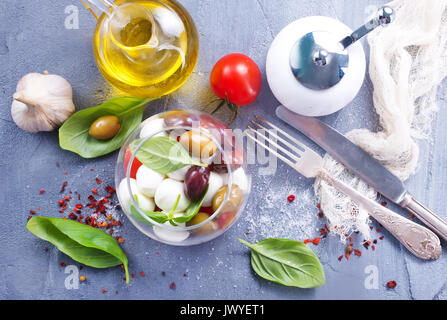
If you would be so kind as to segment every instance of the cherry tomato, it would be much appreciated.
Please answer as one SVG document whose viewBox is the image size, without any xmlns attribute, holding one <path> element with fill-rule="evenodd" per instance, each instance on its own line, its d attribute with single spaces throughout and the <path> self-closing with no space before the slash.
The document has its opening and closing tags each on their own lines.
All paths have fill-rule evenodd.
<svg viewBox="0 0 447 320">
<path fill-rule="evenodd" d="M 137 158 L 135 158 L 132 164 L 132 166 L 130 172 L 130 178 L 132 178 L 136 179 L 136 174 L 138 170 L 142 164 Z M 130 160 L 132 156 L 132 154 L 129 148 L 126 148 L 126 149 L 124 157 L 124 164 L 125 176 L 127 173 L 127 168 Z"/>
<path fill-rule="evenodd" d="M 253 60 L 244 54 L 234 53 L 225 56 L 218 61 L 211 72 L 210 79 L 211 88 L 218 97 L 224 99 L 228 98 L 228 101 L 233 104 L 241 106 L 247 105 L 253 102 L 259 94 L 261 87 L 262 77 L 259 68 Z"/>
</svg>

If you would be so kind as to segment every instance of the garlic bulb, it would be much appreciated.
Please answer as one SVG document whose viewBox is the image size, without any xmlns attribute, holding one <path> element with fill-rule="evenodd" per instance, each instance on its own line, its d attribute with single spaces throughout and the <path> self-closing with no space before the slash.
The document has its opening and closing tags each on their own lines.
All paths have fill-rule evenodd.
<svg viewBox="0 0 447 320">
<path fill-rule="evenodd" d="M 34 133 L 41 131 L 50 131 L 58 127 L 76 110 L 72 100 L 72 88 L 69 82 L 60 76 L 56 75 L 50 75 L 46 70 L 43 74 L 35 73 L 31 73 L 24 76 L 17 84 L 16 92 L 13 96 L 14 101 L 11 106 L 11 112 L 14 122 L 23 130 Z"/>
</svg>

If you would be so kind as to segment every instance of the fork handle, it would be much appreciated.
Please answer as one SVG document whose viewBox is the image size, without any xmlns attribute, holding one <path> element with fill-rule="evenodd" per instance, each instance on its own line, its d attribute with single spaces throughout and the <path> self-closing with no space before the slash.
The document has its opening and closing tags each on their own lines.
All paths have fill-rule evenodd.
<svg viewBox="0 0 447 320">
<path fill-rule="evenodd" d="M 410 220 L 399 215 L 376 202 L 366 197 L 354 189 L 331 175 L 325 171 L 321 171 L 319 177 L 340 191 L 344 193 L 360 206 L 367 210 L 372 217 L 376 220 L 400 241 L 411 253 L 420 258 L 426 260 L 439 258 L 442 252 L 439 238 L 436 234 L 424 227 Z"/>
</svg>

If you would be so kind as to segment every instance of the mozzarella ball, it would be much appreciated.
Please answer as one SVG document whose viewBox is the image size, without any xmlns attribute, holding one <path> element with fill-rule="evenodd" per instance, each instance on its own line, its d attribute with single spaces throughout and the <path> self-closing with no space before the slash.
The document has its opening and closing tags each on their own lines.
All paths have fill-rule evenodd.
<svg viewBox="0 0 447 320">
<path fill-rule="evenodd" d="M 147 197 L 139 191 L 136 180 L 131 177 L 130 181 L 132 196 L 136 195 L 138 200 L 138 204 L 141 209 L 145 211 L 153 211 L 155 207 L 155 203 L 152 199 Z M 126 177 L 120 183 L 118 190 L 119 192 L 119 196 L 120 202 L 124 210 L 129 211 L 133 201 L 129 192 Z"/>
<path fill-rule="evenodd" d="M 209 207 L 212 205 L 212 201 L 214 196 L 217 192 L 223 185 L 223 181 L 222 177 L 218 174 L 214 172 L 210 173 L 209 181 L 209 185 L 208 190 L 205 197 L 203 205 L 205 207 Z"/>
<path fill-rule="evenodd" d="M 136 176 L 136 181 L 139 191 L 148 197 L 154 197 L 157 188 L 164 179 L 164 175 L 161 174 L 143 165 L 138 169 Z"/>
<path fill-rule="evenodd" d="M 169 178 L 179 181 L 184 181 L 185 177 L 185 176 L 187 172 L 191 166 L 189 165 L 172 172 L 171 172 L 167 174 Z"/>
<path fill-rule="evenodd" d="M 160 238 L 162 240 L 170 242 L 180 242 L 185 240 L 189 237 L 190 233 L 189 231 L 178 230 L 178 231 L 174 230 L 170 230 L 157 226 L 153 226 L 153 230 L 156 236 Z M 185 223 L 177 223 L 178 226 L 183 227 L 185 226 Z M 184 216 L 183 215 L 183 214 L 175 214 L 174 217 Z M 163 224 L 168 225 L 173 227 L 168 221 Z"/>
<path fill-rule="evenodd" d="M 135 195 L 137 195 L 138 203 L 139 207 L 144 211 L 154 211 L 155 207 L 155 204 L 152 198 L 149 198 L 147 197 L 143 194 L 139 192 Z"/>
<path fill-rule="evenodd" d="M 147 122 L 144 122 L 144 125 L 140 132 L 140 138 L 143 138 L 151 136 L 155 133 L 163 129 L 164 129 L 164 119 L 158 118 L 159 119 L 154 119 Z M 154 136 L 167 136 L 166 132 L 164 130 L 163 132 L 158 133 Z"/>
<path fill-rule="evenodd" d="M 239 186 L 240 189 L 245 193 L 248 191 L 249 183 L 248 177 L 245 173 L 244 169 L 241 167 L 236 170 L 232 172 L 232 184 L 235 185 Z M 224 180 L 224 184 L 228 184 L 228 174 L 224 174 L 226 175 L 223 175 Z"/>
<path fill-rule="evenodd" d="M 182 212 L 186 210 L 190 204 L 190 200 L 186 196 L 184 193 L 184 184 L 181 182 L 169 178 L 162 181 L 162 182 L 158 187 L 155 193 L 155 202 L 158 207 L 166 212 L 170 212 L 173 208 L 176 202 L 179 195 L 180 195 L 180 199 L 175 211 L 176 212 Z"/>
</svg>

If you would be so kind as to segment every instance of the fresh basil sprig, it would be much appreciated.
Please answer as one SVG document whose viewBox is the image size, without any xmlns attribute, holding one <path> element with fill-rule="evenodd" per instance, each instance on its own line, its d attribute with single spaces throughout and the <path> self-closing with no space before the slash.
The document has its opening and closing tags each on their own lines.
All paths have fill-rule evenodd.
<svg viewBox="0 0 447 320">
<path fill-rule="evenodd" d="M 68 150 L 76 153 L 85 158 L 95 158 L 109 153 L 121 147 L 124 143 L 128 135 L 141 123 L 145 106 L 152 99 L 145 99 L 133 97 L 118 97 L 110 100 L 98 106 L 81 110 L 75 113 L 65 121 L 59 130 L 59 142 L 62 149 Z M 89 130 L 92 123 L 99 118 L 107 115 L 112 115 L 118 117 L 120 121 L 120 130 L 114 137 L 108 140 L 98 140 L 89 135 Z"/>
<path fill-rule="evenodd" d="M 207 165 L 195 160 L 191 158 L 188 151 L 178 142 L 170 137 L 162 136 L 156 136 L 146 141 L 138 151 L 136 154 L 136 158 L 146 166 L 161 174 L 167 174 L 182 168 L 188 165 L 207 166 Z M 130 149 L 133 154 L 143 139 L 137 139 L 130 144 Z"/>
<path fill-rule="evenodd" d="M 55 245 L 59 250 L 69 256 L 74 260 L 79 262 L 85 265 L 97 268 L 107 268 L 123 264 L 126 272 L 126 283 L 129 283 L 128 265 L 128 261 L 127 257 L 115 239 L 102 230 L 67 219 L 36 216 L 29 220 L 26 226 L 28 230 L 41 239 L 48 241 Z"/>
<path fill-rule="evenodd" d="M 154 211 L 146 211 L 142 210 L 145 215 L 153 220 L 158 223 L 162 224 L 168 221 L 168 217 L 165 212 L 161 211 L 156 212 Z M 152 225 L 151 223 L 142 217 L 140 212 L 132 205 L 131 206 L 131 214 L 134 218 L 143 223 L 150 225 Z"/>
<path fill-rule="evenodd" d="M 146 211 L 142 210 L 145 215 L 158 223 L 162 224 L 168 221 L 174 226 L 177 226 L 177 223 L 185 223 L 191 220 L 199 211 L 203 204 L 206 195 L 208 191 L 209 186 L 207 186 L 206 190 L 201 199 L 191 203 L 186 210 L 184 215 L 179 217 L 174 217 L 175 210 L 177 207 L 180 199 L 180 195 L 178 195 L 177 200 L 174 206 L 169 213 L 162 211 L 154 212 L 156 211 Z M 151 225 L 147 220 L 143 218 L 138 210 L 133 206 L 131 206 L 131 215 L 141 222 Z M 137 195 L 133 195 L 137 203 L 138 205 L 138 199 Z"/>
<path fill-rule="evenodd" d="M 199 211 L 202 206 L 209 188 L 209 185 L 208 185 L 202 197 L 198 200 L 190 203 L 190 204 L 186 210 L 184 215 L 180 217 L 174 218 L 174 221 L 178 223 L 185 223 L 189 221 L 194 218 L 194 217 Z"/>
<path fill-rule="evenodd" d="M 263 278 L 287 286 L 291 286 L 303 288 L 314 288 L 325 284 L 325 276 L 323 268 L 318 258 L 315 254 L 308 246 L 301 242 L 287 239 L 266 239 L 254 244 L 241 239 L 237 240 L 251 248 L 251 266 L 256 273 Z"/>
</svg>

